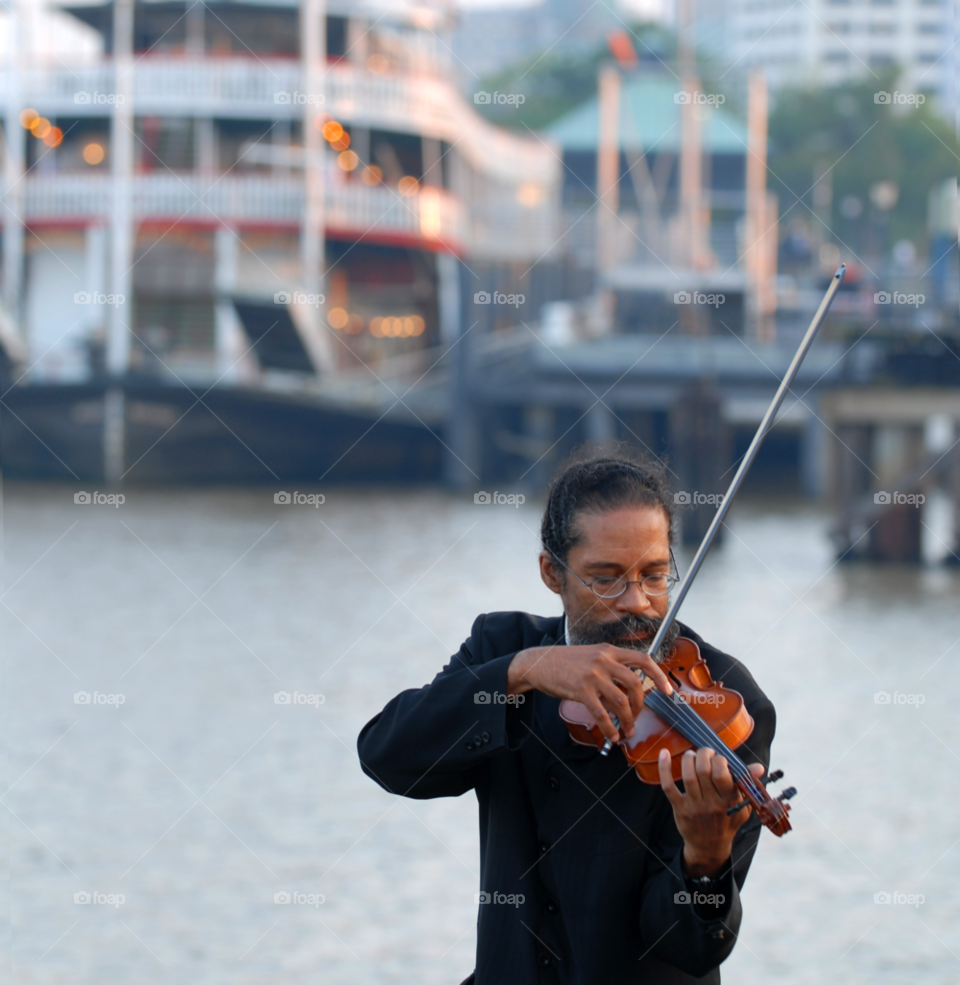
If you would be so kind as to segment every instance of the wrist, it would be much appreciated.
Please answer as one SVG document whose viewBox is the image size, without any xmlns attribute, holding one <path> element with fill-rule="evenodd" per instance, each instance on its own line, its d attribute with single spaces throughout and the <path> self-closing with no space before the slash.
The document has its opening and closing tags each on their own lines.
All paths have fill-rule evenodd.
<svg viewBox="0 0 960 985">
<path fill-rule="evenodd" d="M 681 868 L 685 876 L 696 879 L 704 877 L 715 879 L 721 875 L 729 860 L 730 856 L 729 850 L 725 854 L 717 853 L 708 853 L 698 852 L 685 844 L 683 850 L 681 860 Z"/>
<path fill-rule="evenodd" d="M 533 685 L 529 682 L 525 676 L 530 668 L 530 658 L 533 651 L 528 649 L 517 652 L 509 664 L 507 674 L 507 693 L 512 695 L 524 693 L 533 689 Z"/>
</svg>

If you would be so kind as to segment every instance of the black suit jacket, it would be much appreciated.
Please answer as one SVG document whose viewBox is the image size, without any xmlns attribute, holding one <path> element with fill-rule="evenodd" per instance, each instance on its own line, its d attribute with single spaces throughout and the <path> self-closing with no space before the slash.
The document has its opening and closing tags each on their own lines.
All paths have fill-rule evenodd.
<svg viewBox="0 0 960 985">
<path fill-rule="evenodd" d="M 400 693 L 361 732 L 357 745 L 363 770 L 389 792 L 418 799 L 476 793 L 480 818 L 480 890 L 490 900 L 479 905 L 475 985 L 673 985 L 720 982 L 718 965 L 732 952 L 742 914 L 739 896 L 760 832 L 738 833 L 730 866 L 715 891 L 725 895 L 726 903 L 706 917 L 688 899 L 680 862 L 682 842 L 663 790 L 641 782 L 618 749 L 606 757 L 573 742 L 558 713 L 559 700 L 533 690 L 522 704 L 506 703 L 508 664 L 520 649 L 563 642 L 563 620 L 507 611 L 478 616 L 470 637 L 429 686 Z M 681 634 L 697 642 L 714 678 L 743 694 L 756 726 L 740 758 L 767 766 L 775 725 L 774 708 L 742 665 L 681 625 Z"/>
</svg>

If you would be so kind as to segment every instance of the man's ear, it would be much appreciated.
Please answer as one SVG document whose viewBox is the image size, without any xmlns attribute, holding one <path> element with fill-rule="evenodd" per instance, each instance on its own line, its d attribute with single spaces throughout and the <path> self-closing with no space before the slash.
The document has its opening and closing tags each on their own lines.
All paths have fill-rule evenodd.
<svg viewBox="0 0 960 985">
<path fill-rule="evenodd" d="M 543 583 L 553 592 L 557 594 L 561 594 L 564 584 L 564 573 L 562 568 L 556 563 L 551 555 L 547 551 L 542 551 L 539 555 L 540 572 Z"/>
</svg>

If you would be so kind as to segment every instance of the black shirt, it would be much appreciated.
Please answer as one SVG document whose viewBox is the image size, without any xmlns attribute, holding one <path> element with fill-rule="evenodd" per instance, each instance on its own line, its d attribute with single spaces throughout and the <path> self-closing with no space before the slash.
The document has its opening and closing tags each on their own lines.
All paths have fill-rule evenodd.
<svg viewBox="0 0 960 985">
<path fill-rule="evenodd" d="M 574 744 L 558 713 L 559 701 L 535 690 L 507 701 L 507 666 L 520 649 L 562 643 L 564 620 L 506 611 L 478 616 L 470 637 L 429 686 L 402 692 L 363 728 L 357 743 L 363 770 L 389 792 L 418 799 L 459 795 L 473 789 L 479 802 L 481 874 L 475 985 L 673 985 L 720 982 L 718 965 L 732 952 L 742 915 L 739 895 L 760 834 L 756 829 L 737 835 L 730 865 L 709 892 L 724 895 L 723 905 L 711 909 L 693 905 L 680 865 L 682 841 L 661 787 L 642 783 L 619 750 L 601 758 L 596 749 Z M 744 667 L 681 624 L 681 634 L 697 643 L 714 679 L 741 693 L 756 727 L 738 754 L 744 761 L 767 764 L 776 722 L 774 708 Z"/>
</svg>

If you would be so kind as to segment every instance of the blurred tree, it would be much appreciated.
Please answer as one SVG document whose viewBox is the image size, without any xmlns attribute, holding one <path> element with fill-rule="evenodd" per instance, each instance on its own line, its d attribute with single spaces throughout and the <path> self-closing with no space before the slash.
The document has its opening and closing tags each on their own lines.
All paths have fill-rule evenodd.
<svg viewBox="0 0 960 985">
<path fill-rule="evenodd" d="M 927 252 L 927 197 L 933 185 L 957 173 L 956 137 L 953 124 L 936 113 L 930 93 L 922 105 L 877 103 L 876 93 L 894 94 L 898 79 L 890 73 L 882 79 L 829 88 L 784 90 L 778 93 L 770 121 L 770 147 L 768 187 L 778 195 L 787 228 L 794 217 L 801 217 L 816 234 L 872 255 L 886 253 L 896 241 L 911 240 L 921 253 Z M 813 185 L 818 175 L 825 174 L 833 193 L 816 201 Z M 829 230 L 824 230 L 812 212 L 828 220 Z"/>
<path fill-rule="evenodd" d="M 493 103 L 477 105 L 476 109 L 493 122 L 499 125 L 523 131 L 543 128 L 596 94 L 598 69 L 601 64 L 612 61 L 613 57 L 606 42 L 587 49 L 565 50 L 559 47 L 536 55 L 483 80 L 479 88 L 491 94 L 524 95 L 524 101 L 520 106 L 510 103 Z M 662 67 L 674 60 L 675 42 L 671 33 L 652 25 L 634 25 L 628 31 L 643 68 Z"/>
</svg>

